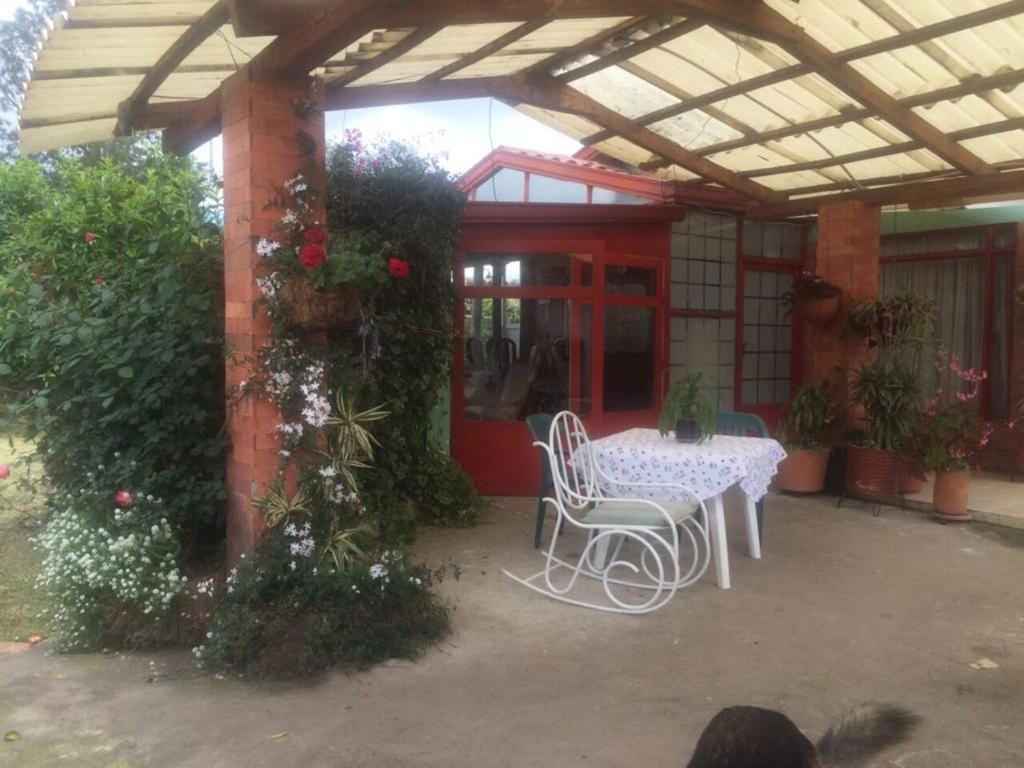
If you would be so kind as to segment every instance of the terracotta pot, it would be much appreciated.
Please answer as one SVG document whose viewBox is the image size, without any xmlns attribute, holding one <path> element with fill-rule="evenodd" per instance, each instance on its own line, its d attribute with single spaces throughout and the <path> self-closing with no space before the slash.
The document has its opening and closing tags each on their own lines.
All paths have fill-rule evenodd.
<svg viewBox="0 0 1024 768">
<path fill-rule="evenodd" d="M 780 490 L 801 493 L 814 493 L 819 492 L 824 488 L 825 477 L 829 456 L 829 450 L 824 449 L 816 450 L 792 450 L 778 466 L 777 483 Z"/>
<path fill-rule="evenodd" d="M 802 303 L 799 308 L 799 314 L 805 321 L 814 325 L 825 325 L 829 323 L 837 316 L 840 306 L 840 295 L 821 299 L 811 299 Z"/>
<path fill-rule="evenodd" d="M 972 517 L 967 509 L 969 481 L 969 472 L 965 470 L 951 470 L 936 472 L 933 494 L 933 516 L 946 521 L 961 522 L 971 521 Z"/>
<path fill-rule="evenodd" d="M 899 488 L 901 461 L 899 455 L 892 451 L 863 448 L 850 444 L 847 450 L 845 489 L 846 493 L 852 496 L 874 500 L 892 499 L 897 496 Z"/>
<path fill-rule="evenodd" d="M 335 289 L 322 291 L 315 288 L 306 279 L 292 278 L 285 282 L 282 289 L 284 298 L 289 305 L 294 323 L 309 330 L 325 330 L 351 327 L 360 317 L 360 305 L 358 287 L 353 283 L 347 283 Z"/>
<path fill-rule="evenodd" d="M 920 474 L 904 461 L 901 461 L 899 485 L 899 493 L 902 495 L 911 495 L 919 493 L 924 490 L 926 484 L 926 480 L 922 473 Z"/>
</svg>

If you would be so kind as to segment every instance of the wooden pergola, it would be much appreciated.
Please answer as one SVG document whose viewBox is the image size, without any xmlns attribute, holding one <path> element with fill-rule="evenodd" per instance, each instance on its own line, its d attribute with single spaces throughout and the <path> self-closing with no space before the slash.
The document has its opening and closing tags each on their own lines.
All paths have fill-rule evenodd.
<svg viewBox="0 0 1024 768">
<path fill-rule="evenodd" d="M 353 0 L 79 0 L 57 24 L 39 53 L 21 111 L 23 150 L 35 151 L 161 128 L 166 149 L 185 153 L 222 132 L 224 140 L 227 333 L 231 348 L 251 352 L 267 341 L 267 322 L 254 310 L 256 263 L 251 237 L 270 235 L 273 222 L 263 207 L 273 188 L 302 168 L 293 134 L 304 129 L 323 147 L 323 117 L 300 123 L 292 104 L 307 97 L 312 76 L 324 85 L 317 95 L 326 110 L 475 97 L 497 97 L 628 166 L 728 191 L 748 201 L 747 216 L 767 218 L 820 214 L 816 268 L 860 296 L 877 292 L 879 205 L 931 206 L 1024 193 L 1024 0 L 848 0 Z M 234 454 L 229 471 L 233 552 L 241 551 L 254 541 L 250 499 L 264 488 L 277 461 L 273 410 L 257 403 L 233 421 Z M 829 347 L 810 366 L 817 371 L 847 352 Z M 245 374 L 232 372 L 229 385 Z"/>
</svg>

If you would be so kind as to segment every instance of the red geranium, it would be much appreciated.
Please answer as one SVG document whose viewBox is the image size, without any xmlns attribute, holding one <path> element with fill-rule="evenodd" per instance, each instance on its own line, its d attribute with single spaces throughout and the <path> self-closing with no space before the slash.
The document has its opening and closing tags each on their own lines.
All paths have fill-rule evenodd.
<svg viewBox="0 0 1024 768">
<path fill-rule="evenodd" d="M 117 492 L 115 496 L 115 502 L 119 507 L 128 508 L 134 506 L 134 498 L 132 493 L 129 490 L 123 489 Z"/>
<path fill-rule="evenodd" d="M 4 480 L 8 479 L 10 475 L 10 471 L 9 467 L 5 464 L 0 464 L 0 480 Z"/>
<path fill-rule="evenodd" d="M 84 233 L 84 239 L 87 244 L 91 245 L 94 241 L 96 239 L 96 235 L 93 233 L 88 231 Z"/>
<path fill-rule="evenodd" d="M 409 272 L 409 265 L 408 261 L 397 258 L 392 258 L 388 260 L 387 265 L 389 271 L 392 276 L 398 278 L 404 278 L 408 276 Z"/>
<path fill-rule="evenodd" d="M 303 239 L 306 244 L 322 246 L 326 241 L 326 231 L 321 227 L 317 226 L 313 226 L 306 229 L 303 233 Z"/>
<path fill-rule="evenodd" d="M 310 244 L 303 247 L 300 252 L 299 258 L 304 267 L 311 270 L 319 267 L 326 261 L 326 254 L 323 248 L 318 245 Z"/>
</svg>

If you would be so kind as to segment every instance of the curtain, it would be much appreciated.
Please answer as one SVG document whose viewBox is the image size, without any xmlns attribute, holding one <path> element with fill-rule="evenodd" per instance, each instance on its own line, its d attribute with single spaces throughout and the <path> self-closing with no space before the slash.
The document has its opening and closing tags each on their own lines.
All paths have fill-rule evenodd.
<svg viewBox="0 0 1024 768">
<path fill-rule="evenodd" d="M 883 296 L 909 291 L 929 298 L 938 305 L 935 335 L 960 361 L 963 367 L 981 368 L 983 356 L 983 321 L 985 259 L 977 257 L 885 263 L 881 267 L 881 288 Z M 939 383 L 934 364 L 934 350 L 925 349 L 918 364 L 919 380 L 925 393 L 934 392 Z"/>
</svg>

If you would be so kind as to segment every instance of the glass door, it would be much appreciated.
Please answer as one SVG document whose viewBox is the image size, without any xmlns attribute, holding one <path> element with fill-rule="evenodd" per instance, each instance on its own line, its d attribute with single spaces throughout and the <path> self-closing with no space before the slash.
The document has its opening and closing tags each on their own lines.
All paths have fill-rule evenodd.
<svg viewBox="0 0 1024 768">
<path fill-rule="evenodd" d="M 799 377 L 796 367 L 800 357 L 794 353 L 797 339 L 797 327 L 792 318 L 787 318 L 780 298 L 791 286 L 796 273 L 790 269 L 764 269 L 746 268 L 742 274 L 742 301 L 740 319 L 742 330 L 738 390 L 738 410 L 757 413 L 772 427 L 777 423 L 783 408 L 790 402 L 795 382 Z"/>
</svg>

